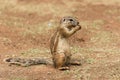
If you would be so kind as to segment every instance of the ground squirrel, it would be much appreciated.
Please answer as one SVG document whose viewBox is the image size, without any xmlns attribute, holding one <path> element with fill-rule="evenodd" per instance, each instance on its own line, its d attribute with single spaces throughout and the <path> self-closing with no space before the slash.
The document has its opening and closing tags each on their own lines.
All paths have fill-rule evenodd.
<svg viewBox="0 0 120 80">
<path fill-rule="evenodd" d="M 56 31 L 51 38 L 50 43 L 50 48 L 51 52 L 54 65 L 54 67 L 59 69 L 62 70 L 66 70 L 70 69 L 69 66 L 71 64 L 81 64 L 77 62 L 73 62 L 72 63 L 71 58 L 70 46 L 68 42 L 68 38 L 71 36 L 77 31 L 81 29 L 81 25 L 80 27 L 79 23 L 76 18 L 68 16 L 67 17 L 63 17 L 60 22 L 60 25 L 58 26 Z"/>
<path fill-rule="evenodd" d="M 72 17 L 67 16 L 69 17 L 64 17 L 60 20 L 60 24 L 57 28 L 57 29 L 52 37 L 51 36 L 50 43 L 50 49 L 51 51 L 53 63 L 55 68 L 57 68 L 61 70 L 67 70 L 69 69 L 69 65 L 71 64 L 75 64 L 78 65 L 81 63 L 74 61 L 72 63 L 71 58 L 70 46 L 68 42 L 68 37 L 69 37 L 75 33 L 77 31 L 81 29 L 81 25 L 80 27 L 79 23 L 76 18 Z M 4 62 L 8 62 L 11 66 L 12 64 L 22 66 L 28 66 L 42 64 L 50 64 L 52 61 L 50 61 L 50 60 L 46 58 L 47 59 L 43 58 L 8 58 L 4 60 L 6 61 Z"/>
</svg>

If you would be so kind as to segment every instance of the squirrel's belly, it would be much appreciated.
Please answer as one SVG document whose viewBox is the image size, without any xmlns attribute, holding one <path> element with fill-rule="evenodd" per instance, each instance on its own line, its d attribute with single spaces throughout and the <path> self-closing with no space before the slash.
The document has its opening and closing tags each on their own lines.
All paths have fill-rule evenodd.
<svg viewBox="0 0 120 80">
<path fill-rule="evenodd" d="M 70 50 L 70 46 L 68 42 L 66 41 L 60 41 L 58 44 L 57 49 L 57 53 L 64 53 L 69 56 L 71 54 Z"/>
</svg>

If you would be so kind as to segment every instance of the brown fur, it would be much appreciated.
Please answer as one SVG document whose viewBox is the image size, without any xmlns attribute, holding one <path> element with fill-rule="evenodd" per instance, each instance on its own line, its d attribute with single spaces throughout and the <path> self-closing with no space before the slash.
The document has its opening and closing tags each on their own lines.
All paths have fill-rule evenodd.
<svg viewBox="0 0 120 80">
<path fill-rule="evenodd" d="M 75 18 L 71 17 L 63 17 L 65 18 L 61 19 L 60 24 L 53 36 L 51 38 L 50 44 L 50 48 L 52 56 L 53 61 L 55 68 L 57 68 L 61 70 L 68 69 L 69 69 L 70 59 L 71 61 L 71 56 L 70 47 L 68 43 L 68 38 L 71 36 L 77 31 L 81 29 L 81 25 L 80 27 L 79 23 Z"/>
</svg>

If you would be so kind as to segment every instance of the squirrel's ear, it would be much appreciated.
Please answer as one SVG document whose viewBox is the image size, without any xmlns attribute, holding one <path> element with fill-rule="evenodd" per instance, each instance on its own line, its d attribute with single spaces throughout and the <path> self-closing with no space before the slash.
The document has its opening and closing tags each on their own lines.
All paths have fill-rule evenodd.
<svg viewBox="0 0 120 80">
<path fill-rule="evenodd" d="M 60 24 L 64 22 L 65 21 L 65 17 L 64 17 L 60 20 Z"/>
</svg>

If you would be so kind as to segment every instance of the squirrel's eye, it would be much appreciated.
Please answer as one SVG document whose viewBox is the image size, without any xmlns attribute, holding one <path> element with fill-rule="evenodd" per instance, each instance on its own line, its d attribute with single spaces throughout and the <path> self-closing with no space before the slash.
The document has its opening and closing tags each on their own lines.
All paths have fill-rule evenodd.
<svg viewBox="0 0 120 80">
<path fill-rule="evenodd" d="M 73 19 L 68 19 L 71 21 L 73 21 Z"/>
</svg>

